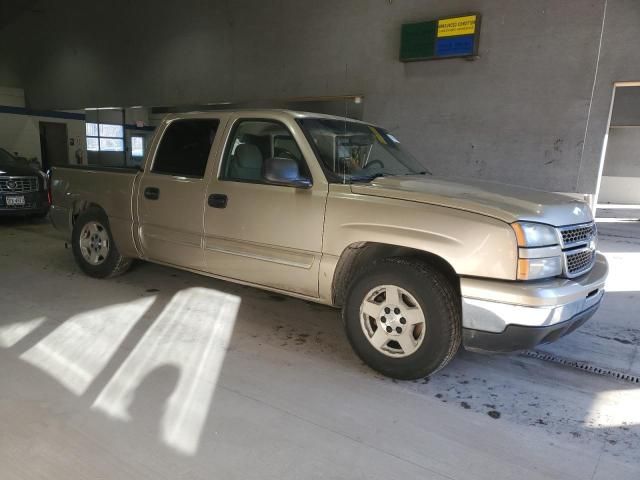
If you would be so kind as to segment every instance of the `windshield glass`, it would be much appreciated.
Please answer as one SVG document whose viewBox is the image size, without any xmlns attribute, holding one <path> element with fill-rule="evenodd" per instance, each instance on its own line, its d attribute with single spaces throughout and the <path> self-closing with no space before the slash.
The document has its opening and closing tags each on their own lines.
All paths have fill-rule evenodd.
<svg viewBox="0 0 640 480">
<path fill-rule="evenodd" d="M 404 149 L 395 137 L 383 129 L 369 125 L 345 120 L 314 118 L 305 118 L 298 121 L 307 134 L 309 140 L 313 142 L 317 153 L 327 169 L 337 176 L 342 182 L 359 181 L 368 181 L 379 176 L 425 174 L 425 169 L 409 152 Z"/>
<path fill-rule="evenodd" d="M 11 166 L 16 165 L 16 161 L 12 155 L 10 154 L 5 150 L 1 148 L 0 149 L 0 165 L 2 165 Z"/>
</svg>

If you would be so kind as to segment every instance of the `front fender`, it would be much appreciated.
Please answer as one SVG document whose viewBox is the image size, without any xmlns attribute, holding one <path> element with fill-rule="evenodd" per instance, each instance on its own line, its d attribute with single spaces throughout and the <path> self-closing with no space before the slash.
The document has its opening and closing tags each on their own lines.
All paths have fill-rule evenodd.
<svg viewBox="0 0 640 480">
<path fill-rule="evenodd" d="M 320 283 L 333 277 L 340 258 L 350 246 L 370 242 L 409 248 L 430 253 L 439 257 L 449 263 L 458 275 L 508 280 L 515 280 L 517 265 L 517 247 L 514 233 L 507 223 L 491 217 L 451 208 L 409 201 L 354 194 L 346 190 L 330 192 L 327 204 L 323 249 L 323 266 Z"/>
</svg>

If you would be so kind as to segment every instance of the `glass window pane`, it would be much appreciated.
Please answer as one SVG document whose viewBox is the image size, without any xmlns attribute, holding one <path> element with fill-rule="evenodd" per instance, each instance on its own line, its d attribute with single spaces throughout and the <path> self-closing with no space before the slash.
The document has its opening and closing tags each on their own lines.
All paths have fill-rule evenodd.
<svg viewBox="0 0 640 480">
<path fill-rule="evenodd" d="M 131 139 L 131 152 L 132 156 L 137 157 L 141 157 L 144 155 L 143 138 L 143 137 L 136 136 L 132 136 Z"/>
<path fill-rule="evenodd" d="M 413 175 L 425 172 L 424 167 L 399 143 L 395 137 L 391 137 L 385 130 L 373 126 L 355 122 L 322 118 L 304 118 L 297 121 L 312 139 L 320 158 L 328 169 L 332 171 L 340 181 L 351 180 L 369 180 L 380 174 L 387 175 Z"/>
<path fill-rule="evenodd" d="M 163 135 L 161 142 L 156 155 L 152 171 L 158 173 L 182 176 L 203 177 L 211 147 L 220 121 L 213 119 L 198 119 L 196 120 L 181 120 L 172 122 Z"/>
<path fill-rule="evenodd" d="M 224 179 L 256 183 L 265 182 L 263 175 L 263 165 L 265 160 L 272 157 L 284 158 L 295 161 L 298 166 L 298 170 L 301 177 L 310 178 L 306 164 L 298 146 L 287 127 L 279 122 L 270 120 L 243 120 L 235 127 L 230 145 L 225 154 L 222 177 Z"/>
<path fill-rule="evenodd" d="M 101 137 L 99 142 L 100 146 L 100 151 L 113 151 L 120 152 L 124 151 L 124 143 L 123 139 L 107 138 L 103 138 Z"/>
<path fill-rule="evenodd" d="M 96 123 L 86 123 L 86 135 L 89 136 L 98 136 L 98 124 Z"/>
<path fill-rule="evenodd" d="M 100 133 L 100 137 L 123 138 L 123 125 L 101 124 L 99 125 Z"/>
<path fill-rule="evenodd" d="M 99 149 L 98 138 L 92 137 L 87 137 L 87 150 L 90 151 L 99 151 Z"/>
<path fill-rule="evenodd" d="M 300 163 L 303 157 L 295 141 L 291 135 L 278 135 L 273 137 L 274 149 L 274 157 L 282 157 L 286 158 L 293 159 Z"/>
</svg>

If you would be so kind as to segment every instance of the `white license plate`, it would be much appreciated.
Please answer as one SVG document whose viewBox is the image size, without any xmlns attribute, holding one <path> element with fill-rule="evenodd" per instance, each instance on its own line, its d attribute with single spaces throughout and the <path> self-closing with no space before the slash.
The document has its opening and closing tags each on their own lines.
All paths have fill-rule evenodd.
<svg viewBox="0 0 640 480">
<path fill-rule="evenodd" d="M 24 206 L 25 204 L 25 197 L 23 196 L 6 196 L 6 202 L 7 206 Z"/>
</svg>

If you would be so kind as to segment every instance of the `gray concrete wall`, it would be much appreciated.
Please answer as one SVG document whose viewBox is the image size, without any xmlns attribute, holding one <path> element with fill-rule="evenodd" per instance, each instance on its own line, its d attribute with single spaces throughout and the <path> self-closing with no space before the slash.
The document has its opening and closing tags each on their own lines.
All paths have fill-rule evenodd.
<svg viewBox="0 0 640 480">
<path fill-rule="evenodd" d="M 605 0 L 447 0 L 323 0 L 264 0 L 153 2 L 140 0 L 135 2 L 100 2 L 88 7 L 87 2 L 72 1 L 54 5 L 43 1 L 36 10 L 0 31 L 0 41 L 28 26 L 30 32 L 15 59 L 31 107 L 72 108 L 91 106 L 163 105 L 358 94 L 364 95 L 364 118 L 388 126 L 436 174 L 483 178 L 559 191 L 592 193 L 595 189 L 600 151 L 605 130 L 612 80 L 640 78 L 640 63 L 632 59 L 638 56 L 640 1 L 608 0 L 603 50 L 584 152 L 583 146 L 597 63 Z M 401 23 L 473 11 L 483 14 L 480 57 L 477 61 L 451 60 L 405 64 L 398 61 Z"/>
</svg>

